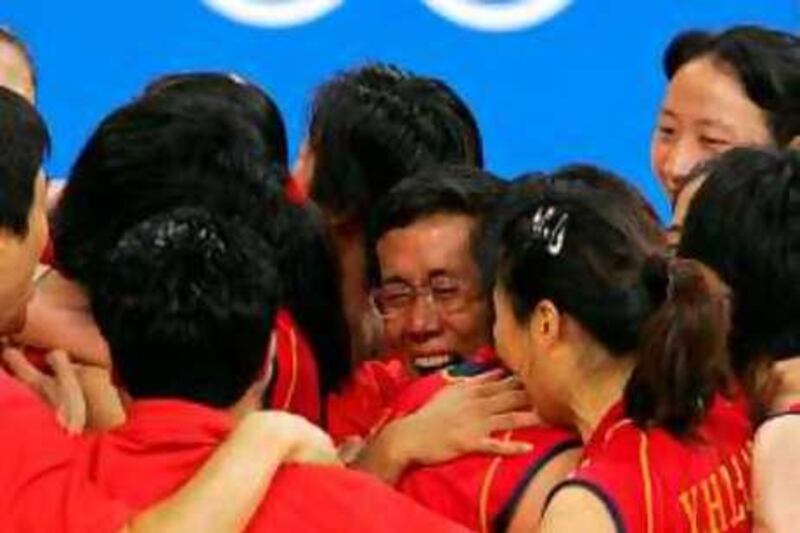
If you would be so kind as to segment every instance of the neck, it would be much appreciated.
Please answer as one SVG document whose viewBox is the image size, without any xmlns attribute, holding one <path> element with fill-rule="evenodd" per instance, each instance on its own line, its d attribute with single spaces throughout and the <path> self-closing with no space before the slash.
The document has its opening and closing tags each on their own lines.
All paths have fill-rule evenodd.
<svg viewBox="0 0 800 533">
<path fill-rule="evenodd" d="M 573 388 L 572 411 L 575 425 L 581 435 L 584 443 L 588 441 L 605 415 L 621 399 L 623 391 L 633 369 L 633 360 L 628 358 L 617 360 L 606 354 L 599 354 L 594 357 L 590 355 L 590 360 L 603 361 L 587 368 L 578 384 Z"/>
<path fill-rule="evenodd" d="M 254 383 L 236 403 L 226 410 L 237 422 L 244 418 L 248 414 L 263 409 L 262 402 L 262 396 L 267 387 L 268 379 L 263 379 Z"/>
</svg>

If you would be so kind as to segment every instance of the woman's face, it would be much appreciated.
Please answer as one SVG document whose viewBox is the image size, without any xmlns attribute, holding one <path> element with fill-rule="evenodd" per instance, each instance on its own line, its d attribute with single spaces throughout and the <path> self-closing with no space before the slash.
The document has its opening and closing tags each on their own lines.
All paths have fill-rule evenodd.
<svg viewBox="0 0 800 533">
<path fill-rule="evenodd" d="M 673 203 L 690 171 L 710 158 L 733 147 L 750 145 L 761 146 L 774 143 L 765 114 L 747 95 L 734 73 L 710 57 L 699 57 L 682 66 L 675 74 L 669 84 L 660 111 L 651 146 L 651 165 Z"/>
<path fill-rule="evenodd" d="M 548 331 L 552 321 L 552 314 L 541 310 L 542 306 L 538 306 L 526 323 L 520 323 L 514 314 L 509 297 L 498 283 L 494 291 L 495 320 L 493 333 L 497 354 L 507 368 L 519 378 L 529 395 L 537 411 L 546 421 L 556 424 L 569 423 L 569 417 L 565 413 L 565 386 L 564 373 L 568 371 L 562 357 L 558 357 L 552 330 Z M 543 324 L 548 321 L 548 325 Z"/>
</svg>

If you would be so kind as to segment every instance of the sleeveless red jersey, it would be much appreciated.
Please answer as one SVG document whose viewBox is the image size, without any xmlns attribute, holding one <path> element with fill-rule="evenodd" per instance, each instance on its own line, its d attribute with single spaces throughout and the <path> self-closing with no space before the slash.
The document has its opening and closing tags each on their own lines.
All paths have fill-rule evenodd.
<svg viewBox="0 0 800 533">
<path fill-rule="evenodd" d="M 625 417 L 622 402 L 615 405 L 605 416 L 586 444 L 581 464 L 571 477 L 552 490 L 549 500 L 561 487 L 578 485 L 590 490 L 603 501 L 620 531 L 653 533 L 658 532 L 692 533 L 707 532 L 748 532 L 752 530 L 750 480 L 752 441 L 752 430 L 746 405 L 742 398 L 730 400 L 718 395 L 714 400 L 706 417 L 694 436 L 680 440 L 661 428 L 643 430 L 636 427 L 631 419 Z"/>
</svg>

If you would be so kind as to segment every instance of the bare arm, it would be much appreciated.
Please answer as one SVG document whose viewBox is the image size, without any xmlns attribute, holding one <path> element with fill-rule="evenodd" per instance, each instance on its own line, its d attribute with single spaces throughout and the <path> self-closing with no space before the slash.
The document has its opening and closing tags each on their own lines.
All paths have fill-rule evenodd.
<svg viewBox="0 0 800 533">
<path fill-rule="evenodd" d="M 309 462 L 327 464 L 338 464 L 333 444 L 325 433 L 300 417 L 283 412 L 268 411 L 248 414 L 231 435 L 190 481 L 172 496 L 135 516 L 123 531 L 131 533 L 153 533 L 167 531 L 172 533 L 235 532 L 242 531 L 263 498 L 276 471 L 282 462 Z"/>
<path fill-rule="evenodd" d="M 580 459 L 581 449 L 569 449 L 555 456 L 537 473 L 528 485 L 523 496 L 518 505 L 509 527 L 509 533 L 520 533 L 536 531 L 539 524 L 547 497 L 555 486 L 564 479 L 575 467 Z"/>
<path fill-rule="evenodd" d="M 754 517 L 754 531 L 760 532 L 781 533 L 795 531 L 800 523 L 800 506 L 797 501 L 800 497 L 800 415 L 787 415 L 770 420 L 761 426 L 755 435 L 753 467 Z"/>
<path fill-rule="evenodd" d="M 577 486 L 569 486 L 559 490 L 549 503 L 540 524 L 539 533 L 562 533 L 584 531 L 590 531 L 594 533 L 617 533 L 617 527 L 602 501 L 595 495 L 587 489 Z"/>
</svg>

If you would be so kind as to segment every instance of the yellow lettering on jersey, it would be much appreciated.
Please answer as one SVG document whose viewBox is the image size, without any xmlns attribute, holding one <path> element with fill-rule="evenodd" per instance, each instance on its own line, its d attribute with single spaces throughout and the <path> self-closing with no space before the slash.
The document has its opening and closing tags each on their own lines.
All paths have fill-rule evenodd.
<svg viewBox="0 0 800 533">
<path fill-rule="evenodd" d="M 698 488 L 696 484 L 688 490 L 680 494 L 679 501 L 682 509 L 690 526 L 691 533 L 699 533 L 698 522 Z"/>
</svg>

